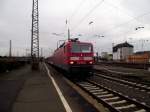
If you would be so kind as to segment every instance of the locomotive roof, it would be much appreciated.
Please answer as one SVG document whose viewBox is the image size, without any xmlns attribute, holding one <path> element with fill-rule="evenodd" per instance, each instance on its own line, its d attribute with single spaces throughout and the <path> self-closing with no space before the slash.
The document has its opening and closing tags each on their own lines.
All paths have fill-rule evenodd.
<svg viewBox="0 0 150 112">
<path fill-rule="evenodd" d="M 92 46 L 92 43 L 88 42 L 84 42 L 77 40 L 71 40 L 64 42 L 54 51 L 58 51 L 56 50 L 68 44 L 73 43 L 86 44 L 91 44 Z"/>
<path fill-rule="evenodd" d="M 93 43 L 88 42 L 84 42 L 80 41 L 76 40 L 78 41 L 67 41 L 62 43 L 54 52 L 55 52 L 60 48 L 61 48 L 66 45 L 72 43 L 87 44 L 93 45 L 91 44 Z"/>
<path fill-rule="evenodd" d="M 93 43 L 87 42 L 77 41 L 73 42 L 75 41 L 69 41 L 66 43 L 79 43 L 83 44 L 81 43 L 86 44 L 91 44 Z"/>
</svg>

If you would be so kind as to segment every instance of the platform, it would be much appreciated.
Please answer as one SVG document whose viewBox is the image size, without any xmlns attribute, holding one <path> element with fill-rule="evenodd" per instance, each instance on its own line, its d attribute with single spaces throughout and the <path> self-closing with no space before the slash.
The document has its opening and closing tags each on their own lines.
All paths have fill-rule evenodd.
<svg viewBox="0 0 150 112">
<path fill-rule="evenodd" d="M 0 105 L 0 112 L 11 112 L 9 111 L 16 112 L 65 112 L 64 106 L 63 105 L 55 89 L 46 72 L 44 68 L 44 66 L 40 66 L 40 70 L 38 71 L 31 71 L 30 67 L 29 65 L 17 70 L 13 71 L 13 72 L 1 74 L 0 81 L 0 100 L 1 98 Z"/>
<path fill-rule="evenodd" d="M 0 112 L 96 112 L 98 111 L 94 108 L 71 87 L 67 84 L 66 83 L 62 75 L 58 75 L 54 74 L 52 76 L 54 77 L 50 77 L 51 73 L 50 67 L 46 66 L 45 65 L 44 63 L 40 63 L 40 69 L 37 71 L 32 71 L 30 65 L 27 65 L 18 69 L 13 71 L 0 74 Z M 68 107 L 69 105 L 70 109 L 69 111 Z M 56 85 L 59 87 L 57 88 L 56 89 Z M 54 82 L 55 81 L 56 84 L 55 85 Z M 68 103 L 68 105 L 65 104 Z"/>
<path fill-rule="evenodd" d="M 62 104 L 61 100 L 60 100 L 56 91 L 45 70 L 44 66 L 40 65 L 40 70 L 38 71 L 31 71 L 28 73 L 32 75 L 26 80 L 22 89 L 19 94 L 14 104 L 13 105 L 12 112 L 65 112 L 64 106 Z"/>
</svg>

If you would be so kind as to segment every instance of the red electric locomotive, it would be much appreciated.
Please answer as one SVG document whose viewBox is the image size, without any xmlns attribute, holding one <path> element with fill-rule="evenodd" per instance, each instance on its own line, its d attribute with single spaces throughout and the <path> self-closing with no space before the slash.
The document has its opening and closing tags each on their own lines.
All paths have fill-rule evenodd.
<svg viewBox="0 0 150 112">
<path fill-rule="evenodd" d="M 93 49 L 93 45 L 91 43 L 81 42 L 77 40 L 79 39 L 69 39 L 68 41 L 63 43 L 60 47 L 56 49 L 53 55 L 49 61 L 50 61 L 50 63 L 57 67 L 58 67 L 70 73 L 69 74 L 69 75 L 77 76 L 82 76 L 86 77 L 92 74 L 93 65 L 94 61 L 93 56 L 94 56 Z"/>
</svg>

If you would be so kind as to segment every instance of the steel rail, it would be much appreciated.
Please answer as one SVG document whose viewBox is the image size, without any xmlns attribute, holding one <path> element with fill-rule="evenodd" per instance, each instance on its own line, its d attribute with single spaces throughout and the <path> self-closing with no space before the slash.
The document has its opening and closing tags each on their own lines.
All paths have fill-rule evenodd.
<svg viewBox="0 0 150 112">
<path fill-rule="evenodd" d="M 126 108 L 130 108 L 131 105 L 131 108 L 135 108 L 133 109 L 137 111 L 134 112 L 148 112 L 149 109 L 150 111 L 150 107 L 146 105 L 132 99 L 128 98 L 128 97 L 116 92 L 117 91 L 114 91 L 95 82 L 89 80 L 82 82 L 74 82 L 85 91 L 87 92 L 94 98 L 105 106 L 113 112 L 124 112 L 124 109 L 122 108 L 128 109 Z M 108 103 L 109 100 L 114 99 L 117 98 L 121 99 L 121 101 L 124 101 L 128 102 L 125 104 L 130 104 L 130 106 L 128 107 L 116 107 L 112 104 L 114 103 L 115 105 L 115 102 L 110 103 L 109 101 Z M 101 92 L 99 92 L 103 89 L 105 91 Z M 112 95 L 112 97 L 108 97 L 110 96 Z M 106 99 L 105 97 L 106 95 Z M 121 103 L 123 102 L 119 102 Z M 128 112 L 130 112 L 129 110 Z M 105 94 L 106 93 L 108 94 Z M 101 96 L 98 96 L 99 95 Z"/>
</svg>

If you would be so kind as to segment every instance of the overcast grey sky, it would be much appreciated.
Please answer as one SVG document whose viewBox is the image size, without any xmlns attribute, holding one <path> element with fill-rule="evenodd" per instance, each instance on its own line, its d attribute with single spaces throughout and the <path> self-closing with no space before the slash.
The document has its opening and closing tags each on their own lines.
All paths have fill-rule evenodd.
<svg viewBox="0 0 150 112">
<path fill-rule="evenodd" d="M 145 41 L 144 45 L 143 50 L 150 50 L 150 6 L 150 0 L 90 0 L 39 0 L 40 28 L 40 47 L 43 47 L 44 55 L 48 56 L 56 47 L 57 41 L 63 39 L 67 39 L 66 35 L 67 27 L 65 23 L 66 19 L 68 19 L 68 25 L 71 30 L 72 37 L 78 37 L 84 41 L 89 41 L 93 43 L 95 47 L 95 51 L 101 52 L 104 51 L 111 52 L 112 47 L 112 43 L 117 44 L 121 42 L 128 41 L 135 46 L 135 51 L 142 50 L 142 40 L 149 40 L 149 42 Z M 30 49 L 31 33 L 31 20 L 32 0 L 0 0 L 0 55 L 8 55 L 9 44 L 9 40 L 12 40 L 13 46 L 13 55 L 25 55 L 27 49 Z M 139 26 L 144 26 L 144 29 L 134 30 Z M 104 37 L 100 38 L 93 35 L 104 35 Z M 59 36 L 52 35 L 52 33 L 63 34 Z M 89 21 L 94 21 L 90 26 Z M 83 35 L 79 37 L 78 34 Z M 31 50 L 27 50 L 28 53 Z"/>
</svg>

